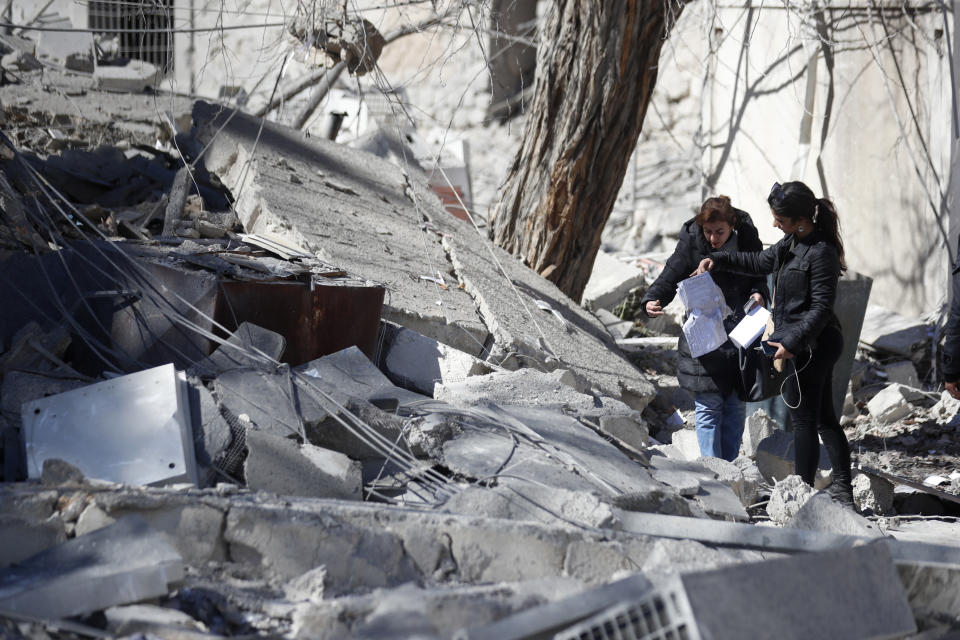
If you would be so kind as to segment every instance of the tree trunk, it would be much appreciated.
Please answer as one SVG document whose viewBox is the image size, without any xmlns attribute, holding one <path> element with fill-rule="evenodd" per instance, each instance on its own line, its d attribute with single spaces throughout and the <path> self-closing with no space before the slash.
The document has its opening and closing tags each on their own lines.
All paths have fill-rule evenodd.
<svg viewBox="0 0 960 640">
<path fill-rule="evenodd" d="M 604 226 L 612 209 L 643 122 L 657 76 L 658 59 L 669 26 L 676 18 L 687 0 L 556 0 L 541 34 L 534 100 L 520 147 L 505 180 L 490 228 L 491 238 L 553 283 L 578 302 L 589 278 Z"/>
</svg>

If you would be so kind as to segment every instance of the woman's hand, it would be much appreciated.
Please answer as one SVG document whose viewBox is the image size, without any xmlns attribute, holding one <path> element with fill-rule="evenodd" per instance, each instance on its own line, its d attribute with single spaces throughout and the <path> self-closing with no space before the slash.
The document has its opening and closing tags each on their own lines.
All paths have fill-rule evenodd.
<svg viewBox="0 0 960 640">
<path fill-rule="evenodd" d="M 751 294 L 749 298 L 754 303 L 747 309 L 747 313 L 757 307 L 761 307 L 765 306 L 765 301 L 763 297 L 760 293 L 754 292 L 756 293 Z"/>
<path fill-rule="evenodd" d="M 650 317 L 656 317 L 664 315 L 662 308 L 659 300 L 655 300 L 646 302 L 645 308 L 646 314 Z"/>
<path fill-rule="evenodd" d="M 689 275 L 692 277 L 706 272 L 712 270 L 714 263 L 711 258 L 704 258 L 699 264 L 696 270 Z"/>
<path fill-rule="evenodd" d="M 789 352 L 781 343 L 770 341 L 766 343 L 772 346 L 777 347 L 777 352 L 773 355 L 773 359 L 791 359 L 795 357 L 793 353 Z"/>
</svg>

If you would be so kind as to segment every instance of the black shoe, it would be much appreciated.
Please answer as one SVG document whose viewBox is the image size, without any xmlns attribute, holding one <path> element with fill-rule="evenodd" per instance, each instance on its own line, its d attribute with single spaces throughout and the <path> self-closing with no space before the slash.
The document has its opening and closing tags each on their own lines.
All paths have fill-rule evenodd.
<svg viewBox="0 0 960 640">
<path fill-rule="evenodd" d="M 851 483 L 848 481 L 838 479 L 834 479 L 832 483 L 824 490 L 831 499 L 843 506 L 851 509 L 856 512 L 857 510 L 853 495 Z"/>
</svg>

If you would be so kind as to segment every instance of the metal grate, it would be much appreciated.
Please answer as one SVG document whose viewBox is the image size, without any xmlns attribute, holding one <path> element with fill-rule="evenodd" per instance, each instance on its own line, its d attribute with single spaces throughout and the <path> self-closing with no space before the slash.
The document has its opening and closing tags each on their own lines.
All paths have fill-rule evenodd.
<svg viewBox="0 0 960 640">
<path fill-rule="evenodd" d="M 675 583 L 675 588 L 654 590 L 642 600 L 616 605 L 556 634 L 554 640 L 702 640 L 681 584 Z"/>
<path fill-rule="evenodd" d="M 119 41 L 119 57 L 143 60 L 154 65 L 165 75 L 173 71 L 174 55 L 173 48 L 174 0 L 90 0 L 89 5 L 89 27 L 108 36 L 116 36 Z"/>
</svg>

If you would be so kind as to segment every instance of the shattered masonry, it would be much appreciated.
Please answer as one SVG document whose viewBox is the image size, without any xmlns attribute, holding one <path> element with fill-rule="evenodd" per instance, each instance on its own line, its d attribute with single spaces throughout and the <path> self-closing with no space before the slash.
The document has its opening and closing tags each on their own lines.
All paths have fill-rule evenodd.
<svg viewBox="0 0 960 640">
<path fill-rule="evenodd" d="M 960 553 L 954 539 L 925 537 L 904 522 L 854 514 L 794 480 L 789 436 L 762 410 L 751 417 L 741 457 L 732 463 L 691 454 L 682 412 L 687 406 L 655 339 L 628 359 L 600 320 L 446 212 L 421 171 L 402 171 L 386 159 L 207 102 L 169 101 L 161 115 L 144 94 L 101 94 L 94 81 L 45 70 L 45 81 L 67 89 L 47 94 L 34 74 L 20 68 L 24 83 L 0 88 L 5 124 L 0 172 L 0 300 L 0 417 L 3 478 L 0 505 L 0 627 L 10 634 L 84 633 L 313 638 L 437 637 L 492 638 L 568 637 L 632 615 L 634 638 L 652 637 L 668 628 L 690 637 L 745 638 L 744 621 L 764 620 L 783 637 L 900 637 L 957 620 L 956 579 Z M 957 403 L 925 407 L 908 384 L 871 396 L 868 422 L 898 425 L 923 410 L 952 426 Z M 890 474 L 862 472 L 857 479 L 860 506 L 884 516 L 896 510 Z M 143 68 L 113 69 L 142 90 Z M 796 590 L 823 596 L 796 602 Z"/>
</svg>

